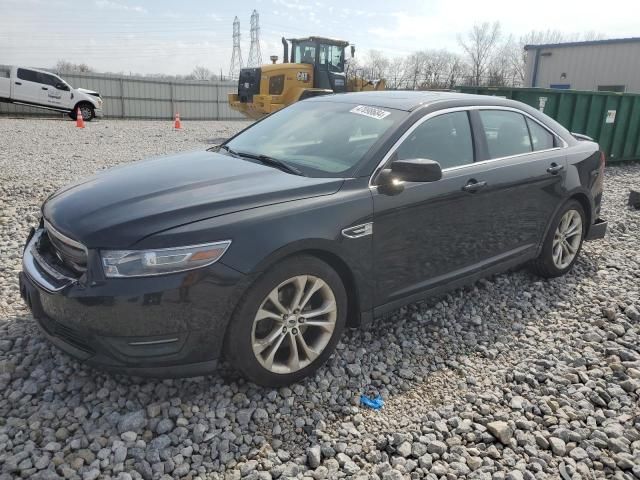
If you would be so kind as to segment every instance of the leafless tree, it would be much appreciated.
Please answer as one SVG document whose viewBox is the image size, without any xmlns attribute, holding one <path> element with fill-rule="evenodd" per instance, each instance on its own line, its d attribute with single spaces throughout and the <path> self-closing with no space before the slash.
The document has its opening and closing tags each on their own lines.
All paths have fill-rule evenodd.
<svg viewBox="0 0 640 480">
<path fill-rule="evenodd" d="M 62 59 L 57 62 L 55 66 L 55 70 L 60 73 L 75 73 L 79 72 L 84 73 L 92 72 L 94 71 L 91 67 L 84 63 L 77 64 Z"/>
<path fill-rule="evenodd" d="M 191 73 L 187 77 L 187 79 L 196 80 L 211 80 L 215 78 L 215 75 L 210 70 L 203 66 L 196 66 Z"/>
<path fill-rule="evenodd" d="M 468 58 L 471 69 L 471 79 L 474 85 L 480 85 L 484 76 L 486 75 L 489 64 L 501 36 L 501 30 L 500 23 L 496 21 L 493 23 L 485 22 L 481 24 L 475 24 L 465 37 L 458 38 L 460 44 Z"/>
<path fill-rule="evenodd" d="M 386 82 L 387 88 L 395 90 L 403 88 L 406 82 L 405 59 L 401 57 L 396 57 L 390 61 L 387 75 L 388 76 L 384 77 Z"/>
</svg>

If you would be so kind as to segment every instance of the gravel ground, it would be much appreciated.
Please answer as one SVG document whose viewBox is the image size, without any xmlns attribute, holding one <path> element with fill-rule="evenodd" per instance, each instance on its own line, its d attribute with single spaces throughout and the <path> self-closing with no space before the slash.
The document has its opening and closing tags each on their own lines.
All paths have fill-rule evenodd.
<svg viewBox="0 0 640 480">
<path fill-rule="evenodd" d="M 625 205 L 630 187 L 640 188 L 640 164 L 607 168 L 604 213 L 611 226 L 606 240 L 587 244 L 571 275 L 545 282 L 524 269 L 500 275 L 421 304 L 414 304 L 363 330 L 347 332 L 329 364 L 304 383 L 272 391 L 238 380 L 229 369 L 207 378 L 153 381 L 101 373 L 78 363 L 45 342 L 19 297 L 16 276 L 20 268 L 21 245 L 44 197 L 69 181 L 103 168 L 152 155 L 203 147 L 215 137 L 226 136 L 245 124 L 226 122 L 186 122 L 184 131 L 174 132 L 168 122 L 105 121 L 90 123 L 84 131 L 65 121 L 0 119 L 0 478 L 119 478 L 188 478 L 269 479 L 274 478 L 445 479 L 640 478 L 640 213 Z M 358 396 L 372 386 L 380 391 L 387 404 L 378 412 L 358 407 Z"/>
</svg>

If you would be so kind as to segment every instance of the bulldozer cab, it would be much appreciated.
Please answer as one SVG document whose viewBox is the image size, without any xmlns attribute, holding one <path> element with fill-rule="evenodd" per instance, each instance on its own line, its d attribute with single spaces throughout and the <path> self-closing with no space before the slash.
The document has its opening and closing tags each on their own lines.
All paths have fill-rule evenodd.
<svg viewBox="0 0 640 480">
<path fill-rule="evenodd" d="M 291 63 L 309 64 L 313 66 L 313 88 L 332 90 L 335 92 L 346 92 L 345 59 L 345 48 L 349 45 L 347 41 L 338 40 L 322 37 L 305 37 L 307 38 L 288 39 L 291 43 Z"/>
</svg>

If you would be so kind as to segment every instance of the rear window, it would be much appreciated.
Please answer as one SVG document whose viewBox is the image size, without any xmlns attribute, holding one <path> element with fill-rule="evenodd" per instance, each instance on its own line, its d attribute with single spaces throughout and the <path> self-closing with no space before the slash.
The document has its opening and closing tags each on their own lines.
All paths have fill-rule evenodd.
<svg viewBox="0 0 640 480">
<path fill-rule="evenodd" d="M 38 74 L 38 72 L 31 70 L 19 68 L 17 71 L 17 75 L 19 79 L 23 80 L 28 81 L 39 83 Z"/>
<path fill-rule="evenodd" d="M 531 137 L 532 146 L 534 151 L 544 150 L 549 149 L 554 147 L 554 136 L 547 130 L 536 122 L 528 118 L 526 118 L 527 123 Z"/>
<path fill-rule="evenodd" d="M 502 110 L 481 110 L 479 113 L 483 126 L 490 158 L 494 159 L 532 152 L 532 145 L 524 115 L 515 112 Z"/>
</svg>

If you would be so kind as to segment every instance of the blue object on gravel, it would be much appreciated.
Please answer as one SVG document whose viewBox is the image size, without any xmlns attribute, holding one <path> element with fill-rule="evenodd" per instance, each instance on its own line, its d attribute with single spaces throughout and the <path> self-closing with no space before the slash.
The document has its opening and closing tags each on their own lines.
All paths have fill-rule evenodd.
<svg viewBox="0 0 640 480">
<path fill-rule="evenodd" d="M 360 400 L 361 404 L 374 410 L 379 410 L 384 406 L 384 401 L 380 395 L 374 397 L 370 397 L 362 393 Z"/>
</svg>

